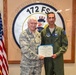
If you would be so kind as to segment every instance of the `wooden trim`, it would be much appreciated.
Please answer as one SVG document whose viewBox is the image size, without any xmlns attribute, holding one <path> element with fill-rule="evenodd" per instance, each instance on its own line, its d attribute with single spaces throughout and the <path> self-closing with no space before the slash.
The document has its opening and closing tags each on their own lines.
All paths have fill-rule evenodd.
<svg viewBox="0 0 76 75">
<path fill-rule="evenodd" d="M 7 15 L 8 17 L 7 12 L 7 0 L 3 0 L 3 16 L 4 28 L 4 35 L 5 41 L 5 45 L 7 56 L 8 58 L 8 39 L 7 34 L 8 36 L 7 29 L 7 19 L 8 21 Z"/>
<path fill-rule="evenodd" d="M 18 61 L 14 60 L 10 60 L 9 62 L 8 60 L 9 64 L 20 64 L 20 63 L 19 59 Z"/>
</svg>

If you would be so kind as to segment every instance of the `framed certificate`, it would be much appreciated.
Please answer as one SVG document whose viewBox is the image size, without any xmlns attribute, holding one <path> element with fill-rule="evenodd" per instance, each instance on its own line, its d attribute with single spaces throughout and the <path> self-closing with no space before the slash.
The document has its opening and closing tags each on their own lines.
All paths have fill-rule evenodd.
<svg viewBox="0 0 76 75">
<path fill-rule="evenodd" d="M 43 55 L 45 57 L 51 57 L 53 54 L 53 46 L 51 45 L 40 45 L 38 48 L 38 53 L 39 55 Z"/>
</svg>

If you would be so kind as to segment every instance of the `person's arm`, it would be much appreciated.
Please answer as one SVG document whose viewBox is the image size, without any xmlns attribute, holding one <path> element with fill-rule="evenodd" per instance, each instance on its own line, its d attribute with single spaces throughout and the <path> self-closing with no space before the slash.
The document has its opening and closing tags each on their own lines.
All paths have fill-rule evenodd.
<svg viewBox="0 0 76 75">
<path fill-rule="evenodd" d="M 66 34 L 64 30 L 62 30 L 61 33 L 61 47 L 60 47 L 58 52 L 55 54 L 58 56 L 61 54 L 65 53 L 68 47 L 68 40 Z"/>
<path fill-rule="evenodd" d="M 30 49 L 30 42 L 29 42 L 26 34 L 24 33 L 20 35 L 19 41 L 21 49 L 21 53 L 26 57 L 31 60 L 39 60 L 39 56 L 35 53 L 34 54 L 33 50 Z"/>
<path fill-rule="evenodd" d="M 43 31 L 41 31 L 41 45 L 44 45 L 45 43 L 43 33 Z"/>
</svg>

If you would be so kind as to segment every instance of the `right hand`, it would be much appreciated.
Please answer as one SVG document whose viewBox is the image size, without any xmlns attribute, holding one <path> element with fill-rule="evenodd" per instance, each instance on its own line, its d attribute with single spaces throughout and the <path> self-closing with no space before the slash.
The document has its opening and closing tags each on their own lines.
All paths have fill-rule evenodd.
<svg viewBox="0 0 76 75">
<path fill-rule="evenodd" d="M 44 59 L 44 56 L 40 55 L 39 54 L 39 59 Z"/>
</svg>

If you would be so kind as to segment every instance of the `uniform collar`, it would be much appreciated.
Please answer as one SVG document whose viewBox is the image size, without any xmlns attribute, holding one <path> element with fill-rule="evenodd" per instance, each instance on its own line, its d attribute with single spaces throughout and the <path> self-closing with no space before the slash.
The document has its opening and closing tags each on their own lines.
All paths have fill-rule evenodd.
<svg viewBox="0 0 76 75">
<path fill-rule="evenodd" d="M 26 31 L 29 35 L 33 35 L 33 33 L 29 30 L 31 29 L 27 28 Z M 34 34 L 38 34 L 37 30 L 36 29 Z"/>
<path fill-rule="evenodd" d="M 32 33 L 29 29 L 28 27 L 26 30 L 27 33 L 31 35 Z"/>
<path fill-rule="evenodd" d="M 58 29 L 57 25 L 55 25 L 55 28 L 53 32 L 57 33 L 57 29 Z M 49 25 L 46 29 L 47 32 L 50 32 L 49 27 Z"/>
</svg>

